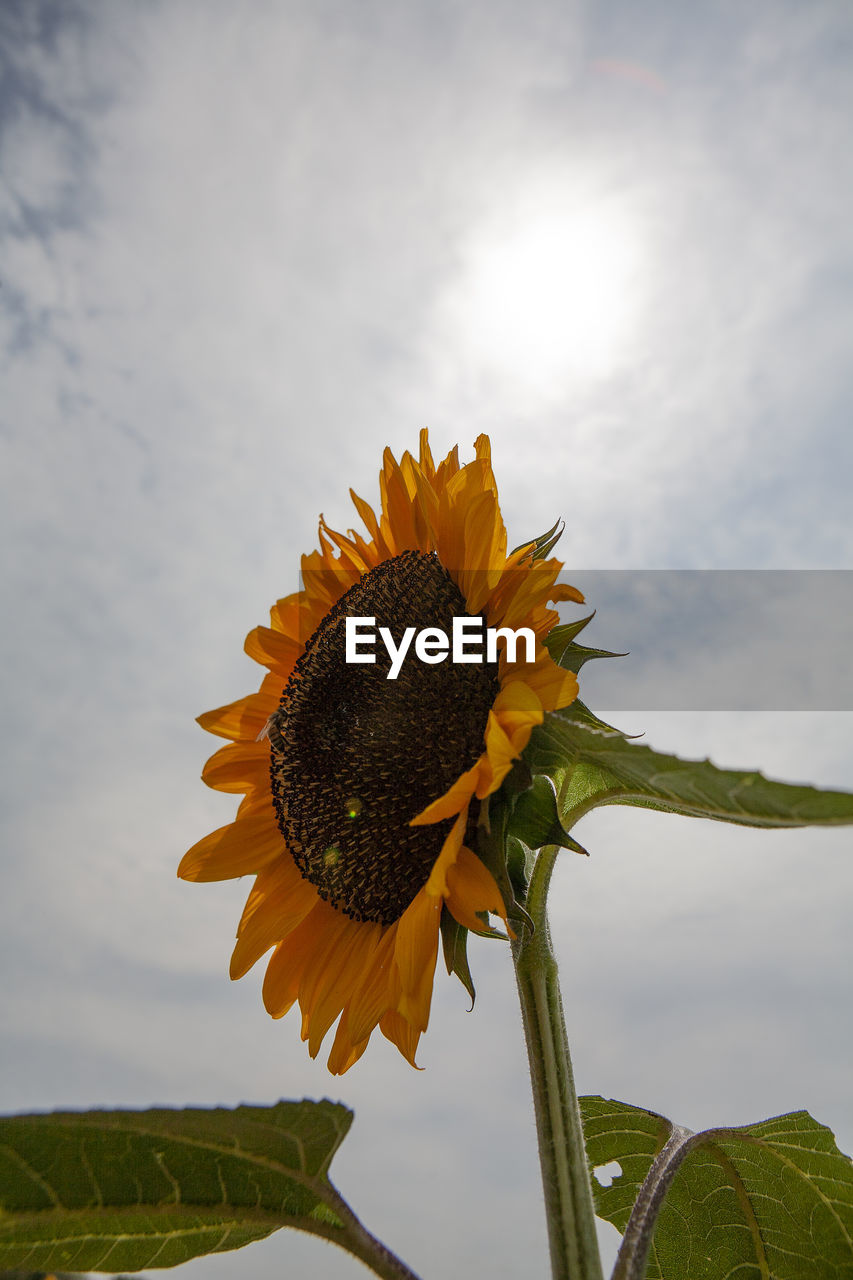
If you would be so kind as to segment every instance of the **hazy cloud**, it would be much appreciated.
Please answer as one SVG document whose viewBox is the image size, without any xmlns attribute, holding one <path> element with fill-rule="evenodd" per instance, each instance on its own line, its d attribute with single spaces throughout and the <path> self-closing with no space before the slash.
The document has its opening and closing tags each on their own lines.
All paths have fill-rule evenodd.
<svg viewBox="0 0 853 1280">
<path fill-rule="evenodd" d="M 512 544 L 567 519 L 561 552 L 572 570 L 845 570 L 850 562 L 851 112 L 851 15 L 835 3 L 633 7 L 627 4 L 287 3 L 5 3 L 0 14 L 0 446 L 4 484 L 3 770 L 5 1107 L 220 1103 L 330 1094 L 356 1106 L 357 1127 L 337 1159 L 337 1180 L 367 1222 L 424 1273 L 515 1275 L 545 1265 L 545 1240 L 524 1055 L 508 959 L 497 943 L 474 946 L 477 1010 L 440 974 L 419 1074 L 383 1043 L 340 1083 L 307 1058 L 296 1026 L 266 1019 L 255 974 L 231 986 L 226 961 L 247 885 L 186 886 L 173 877 L 181 852 L 234 814 L 232 799 L 205 792 L 197 776 L 210 747 L 192 717 L 256 688 L 259 670 L 240 651 L 244 636 L 297 581 L 300 552 L 313 548 L 319 511 L 337 528 L 355 523 L 347 487 L 375 502 L 382 448 L 409 449 L 427 424 L 437 453 L 489 430 Z M 684 1124 L 745 1120 L 807 1105 L 849 1148 L 849 837 L 843 832 L 759 834 L 636 813 L 600 811 L 583 822 L 590 861 L 567 857 L 554 888 L 554 916 L 580 1088 L 667 1110 Z M 656 713 L 626 699 L 609 717 L 661 748 L 825 785 L 851 786 L 849 715 Z M 276 1238 L 245 1252 L 247 1275 L 280 1274 L 283 1258 L 343 1278 L 357 1265 L 310 1241 Z M 590 590 L 590 643 L 639 650 L 631 594 Z M 714 657 L 700 610 L 654 674 L 689 688 Z M 850 610 L 843 597 L 822 600 L 820 635 L 847 636 Z M 228 1257 L 189 1266 L 209 1276 L 233 1271 Z M 768 613 L 770 631 L 792 621 L 781 607 Z"/>
</svg>

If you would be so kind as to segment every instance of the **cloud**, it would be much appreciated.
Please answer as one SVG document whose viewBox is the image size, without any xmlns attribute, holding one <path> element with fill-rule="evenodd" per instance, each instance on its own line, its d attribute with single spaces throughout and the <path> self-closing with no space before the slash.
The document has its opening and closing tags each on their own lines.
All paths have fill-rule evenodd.
<svg viewBox="0 0 853 1280">
<path fill-rule="evenodd" d="M 148 5 L 4 4 L 0 182 L 4 604 L 4 902 L 5 1022 L 11 1041 L 4 1106 L 227 1102 L 330 1093 L 351 1099 L 361 1116 L 338 1164 L 364 1218 L 423 1269 L 515 1275 L 546 1258 L 523 1051 L 507 959 L 492 943 L 475 948 L 476 1010 L 440 975 L 422 1074 L 407 1073 L 385 1045 L 336 1086 L 306 1055 L 295 1026 L 265 1019 L 255 974 L 232 987 L 224 971 L 247 885 L 185 886 L 173 878 L 182 850 L 233 816 L 232 800 L 204 792 L 197 775 L 211 747 L 192 717 L 257 687 L 257 668 L 240 652 L 244 636 L 297 581 L 299 552 L 313 547 L 319 511 L 337 528 L 354 523 L 347 487 L 375 502 L 382 447 L 414 448 L 418 427 L 430 425 L 436 454 L 489 430 L 512 543 L 566 518 L 566 570 L 846 568 L 849 558 L 849 177 L 850 70 L 845 15 L 832 3 L 690 13 L 532 5 L 240 5 L 178 2 Z M 580 1087 L 662 1107 L 687 1124 L 806 1104 L 845 1133 L 849 1044 L 831 1016 L 843 997 L 847 881 L 844 833 L 762 835 L 602 811 L 581 834 L 594 856 L 561 866 L 553 904 Z M 466 256 L 511 208 L 556 209 L 568 190 L 630 219 L 644 272 L 630 339 L 594 377 L 585 369 L 523 396 L 501 363 L 444 323 L 449 300 L 464 294 Z M 663 716 L 631 711 L 626 726 L 661 748 L 839 786 L 850 785 L 850 746 L 846 716 Z M 347 1276 L 350 1260 L 283 1238 L 243 1255 L 259 1277 L 291 1256 Z M 593 643 L 621 647 L 625 598 L 599 611 Z M 612 59 L 644 66 L 666 89 L 600 71 Z M 708 658 L 694 631 L 673 653 L 679 673 Z M 445 1172 L 449 1150 L 471 1184 L 465 1198 Z M 744 1067 L 745 1045 L 766 1068 L 760 1079 Z"/>
</svg>

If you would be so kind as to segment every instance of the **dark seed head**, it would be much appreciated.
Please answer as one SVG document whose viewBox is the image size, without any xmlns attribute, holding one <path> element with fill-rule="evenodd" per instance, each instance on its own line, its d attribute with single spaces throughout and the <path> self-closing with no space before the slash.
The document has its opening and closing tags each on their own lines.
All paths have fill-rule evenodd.
<svg viewBox="0 0 853 1280">
<path fill-rule="evenodd" d="M 391 662 L 377 629 L 387 626 L 398 646 L 406 627 L 439 627 L 450 636 L 453 617 L 466 614 L 464 597 L 434 554 L 408 551 L 377 566 L 346 592 L 312 635 L 285 688 L 275 720 L 281 748 L 271 756 L 271 785 L 278 823 L 298 868 L 332 906 L 356 920 L 390 924 L 400 917 L 427 880 L 453 820 L 411 828 L 409 820 L 444 793 L 480 757 L 488 714 L 499 690 L 497 664 L 422 663 L 411 647 L 396 680 L 386 679 Z M 345 659 L 345 617 L 376 617 L 375 664 L 348 664 Z"/>
</svg>

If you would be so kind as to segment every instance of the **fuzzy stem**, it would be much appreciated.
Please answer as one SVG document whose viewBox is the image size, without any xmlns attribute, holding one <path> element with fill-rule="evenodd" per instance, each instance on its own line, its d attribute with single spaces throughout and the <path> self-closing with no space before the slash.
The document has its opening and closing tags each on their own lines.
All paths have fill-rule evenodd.
<svg viewBox="0 0 853 1280">
<path fill-rule="evenodd" d="M 555 956 L 552 948 L 546 912 L 547 891 L 558 850 L 553 845 L 540 850 L 530 881 L 525 904 L 534 929 L 522 925 L 512 948 L 530 1066 L 546 1210 L 553 1280 L 603 1280 L 583 1133 L 568 1046 Z"/>
<path fill-rule="evenodd" d="M 678 1169 L 697 1141 L 696 1136 L 689 1130 L 680 1126 L 673 1126 L 673 1130 L 664 1146 L 655 1158 L 637 1197 L 625 1232 L 611 1280 L 642 1280 L 646 1273 L 648 1257 L 660 1208 Z M 708 1136 L 704 1134 L 699 1136 L 699 1142 Z"/>
<path fill-rule="evenodd" d="M 370 1233 L 330 1182 L 323 1198 L 343 1222 L 344 1231 L 342 1236 L 339 1228 L 312 1226 L 313 1232 L 337 1243 L 358 1258 L 382 1280 L 419 1280 L 418 1276 L 382 1242 Z"/>
</svg>

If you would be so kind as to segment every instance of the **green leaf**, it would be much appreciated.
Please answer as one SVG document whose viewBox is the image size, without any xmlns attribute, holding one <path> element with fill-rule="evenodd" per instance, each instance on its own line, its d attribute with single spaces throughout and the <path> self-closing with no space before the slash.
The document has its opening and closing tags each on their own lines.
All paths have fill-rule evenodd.
<svg viewBox="0 0 853 1280">
<path fill-rule="evenodd" d="M 622 733 L 596 719 L 580 702 L 547 716 L 543 725 L 535 727 L 524 757 L 533 775 L 549 778 L 555 793 L 558 822 L 567 830 L 587 811 L 600 804 L 621 804 L 766 828 L 782 828 L 812 825 L 839 825 L 853 823 L 853 794 L 773 781 L 754 771 L 722 770 L 706 760 L 685 760 L 628 740 Z M 533 784 L 526 804 L 522 795 L 516 808 L 528 829 L 552 821 L 546 790 Z"/>
<path fill-rule="evenodd" d="M 13 1271 L 4 1270 L 0 1272 L 0 1280 L 80 1280 L 80 1273 L 33 1271 L 24 1272 L 17 1270 Z M 128 1275 L 115 1276 L 113 1280 L 131 1280 Z"/>
<path fill-rule="evenodd" d="M 832 1132 L 803 1111 L 740 1128 L 719 1128 L 693 1135 L 653 1112 L 595 1096 L 580 1098 L 588 1160 L 593 1170 L 617 1160 L 622 1170 L 606 1188 L 591 1178 L 597 1215 L 627 1233 L 613 1279 L 647 1276 L 649 1280 L 755 1280 L 841 1280 L 853 1276 L 853 1163 L 837 1149 Z M 639 1259 L 630 1257 L 638 1213 L 629 1227 L 631 1208 L 639 1194 L 654 1232 L 646 1270 L 634 1268 Z M 670 1185 L 640 1186 L 668 1142 Z M 665 1192 L 661 1208 L 655 1201 L 659 1192 Z"/>
<path fill-rule="evenodd" d="M 297 1227 L 349 1247 L 347 1217 L 353 1216 L 326 1178 L 331 1160 L 350 1127 L 353 1113 L 337 1103 L 304 1101 L 262 1107 L 37 1114 L 0 1118 L 0 1267 L 18 1270 L 129 1271 L 177 1265 L 199 1255 L 232 1249 L 262 1238 L 283 1225 Z"/>
</svg>

